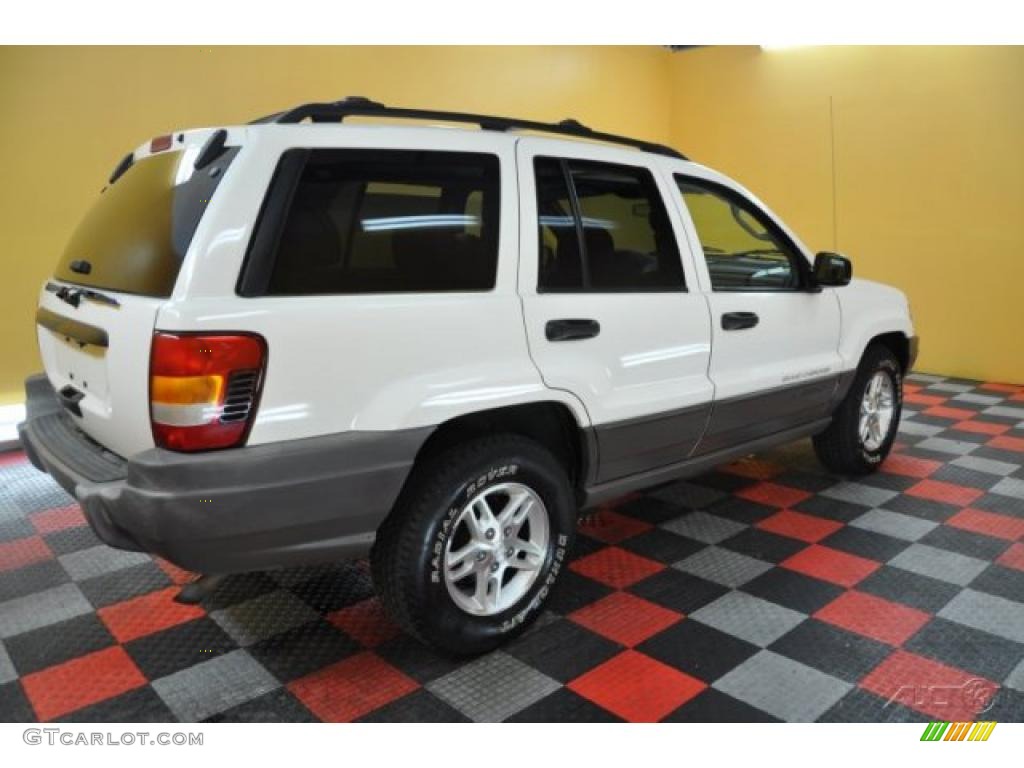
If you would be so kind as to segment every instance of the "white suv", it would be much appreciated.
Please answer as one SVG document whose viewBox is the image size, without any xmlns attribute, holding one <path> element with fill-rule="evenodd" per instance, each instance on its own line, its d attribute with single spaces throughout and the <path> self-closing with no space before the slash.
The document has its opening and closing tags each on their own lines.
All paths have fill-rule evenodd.
<svg viewBox="0 0 1024 768">
<path fill-rule="evenodd" d="M 385 606 L 408 631 L 444 650 L 469 654 L 493 647 L 535 619 L 567 559 L 579 510 L 641 488 L 668 482 L 772 445 L 810 436 L 824 465 L 842 474 L 871 472 L 891 448 L 900 414 L 903 376 L 916 358 L 916 342 L 906 298 L 899 290 L 851 277 L 849 261 L 833 253 L 811 254 L 791 231 L 741 185 L 664 147 L 592 131 L 573 121 L 549 124 L 483 116 L 395 109 L 357 98 L 302 106 L 242 126 L 160 135 L 122 159 L 40 294 L 36 323 L 45 374 L 28 379 L 28 419 L 19 429 L 29 457 L 77 497 L 97 535 L 112 546 L 156 553 L 189 570 L 217 574 L 368 556 Z M 393 118 L 390 125 L 342 124 L 351 116 Z"/>
</svg>

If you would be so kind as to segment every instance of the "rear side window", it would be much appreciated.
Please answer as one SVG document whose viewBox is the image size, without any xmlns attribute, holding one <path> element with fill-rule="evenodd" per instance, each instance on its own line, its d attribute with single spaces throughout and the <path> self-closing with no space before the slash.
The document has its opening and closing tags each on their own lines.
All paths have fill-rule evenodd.
<svg viewBox="0 0 1024 768">
<path fill-rule="evenodd" d="M 549 292 L 586 291 L 596 292 L 684 290 L 685 286 L 679 253 L 666 209 L 651 173 L 646 168 L 577 160 L 562 160 L 541 157 L 535 159 L 540 255 L 538 290 Z"/>
<path fill-rule="evenodd" d="M 292 150 L 282 160 L 282 168 L 297 161 L 294 152 L 303 155 L 289 205 L 280 223 L 279 237 L 264 257 L 272 259 L 264 293 L 274 295 L 342 294 L 450 291 L 487 291 L 494 287 L 497 262 L 499 202 L 499 163 L 495 155 L 425 151 L 358 150 Z"/>
<path fill-rule="evenodd" d="M 171 294 L 182 262 L 203 214 L 227 168 L 239 150 L 235 147 L 227 149 L 211 164 L 200 170 L 193 169 L 195 154 L 181 150 L 158 153 L 136 161 L 112 184 L 105 188 L 74 232 L 55 270 L 55 277 L 63 281 L 115 291 L 165 298 Z M 78 262 L 87 262 L 87 273 Z M 74 263 L 79 270 L 70 269 Z"/>
</svg>

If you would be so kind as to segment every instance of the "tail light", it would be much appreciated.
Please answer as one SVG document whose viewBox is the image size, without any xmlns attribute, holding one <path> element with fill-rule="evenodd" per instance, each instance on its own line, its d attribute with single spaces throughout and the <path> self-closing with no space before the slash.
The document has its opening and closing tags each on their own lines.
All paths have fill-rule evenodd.
<svg viewBox="0 0 1024 768">
<path fill-rule="evenodd" d="M 152 429 L 155 443 L 160 447 L 187 452 L 238 446 L 244 441 L 254 416 L 266 361 L 266 344 L 260 336 L 237 334 L 179 334 L 158 332 L 154 335 L 150 371 L 150 396 Z"/>
</svg>

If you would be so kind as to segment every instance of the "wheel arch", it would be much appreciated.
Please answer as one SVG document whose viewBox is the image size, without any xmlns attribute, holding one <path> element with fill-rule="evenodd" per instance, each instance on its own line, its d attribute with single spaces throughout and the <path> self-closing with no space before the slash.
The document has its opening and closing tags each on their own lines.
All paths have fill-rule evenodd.
<svg viewBox="0 0 1024 768">
<path fill-rule="evenodd" d="M 482 410 L 460 415 L 438 424 L 421 446 L 415 457 L 414 469 L 427 459 L 459 444 L 483 436 L 502 433 L 519 435 L 538 442 L 552 452 L 565 469 L 574 488 L 579 492 L 597 460 L 596 442 L 591 431 L 582 427 L 571 409 L 565 403 L 553 400 L 546 400 Z"/>
</svg>

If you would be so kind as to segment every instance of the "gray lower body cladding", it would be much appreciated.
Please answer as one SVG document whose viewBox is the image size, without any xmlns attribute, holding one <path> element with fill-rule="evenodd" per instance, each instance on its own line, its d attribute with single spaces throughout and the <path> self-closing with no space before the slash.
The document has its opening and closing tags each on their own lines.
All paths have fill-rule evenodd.
<svg viewBox="0 0 1024 768">
<path fill-rule="evenodd" d="M 152 448 L 126 460 L 109 454 L 79 431 L 57 401 L 45 377 L 32 377 L 26 382 L 28 417 L 18 430 L 32 464 L 51 475 L 79 501 L 92 528 L 101 539 L 112 546 L 155 553 L 186 569 L 206 573 L 227 573 L 366 556 L 377 528 L 392 508 L 422 444 L 432 431 L 431 427 L 390 432 L 356 432 L 190 455 Z"/>
</svg>

